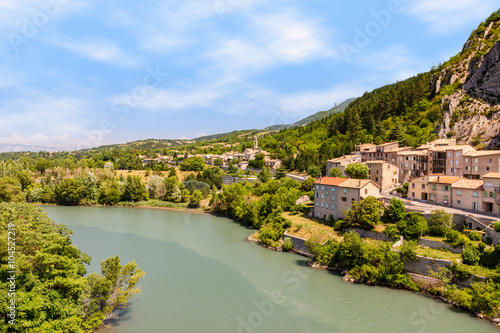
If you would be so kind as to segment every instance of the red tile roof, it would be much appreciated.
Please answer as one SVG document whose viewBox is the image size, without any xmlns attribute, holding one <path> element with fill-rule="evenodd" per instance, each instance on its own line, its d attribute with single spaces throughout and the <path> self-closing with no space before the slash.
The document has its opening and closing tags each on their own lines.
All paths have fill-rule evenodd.
<svg viewBox="0 0 500 333">
<path fill-rule="evenodd" d="M 348 180 L 347 178 L 328 177 L 323 177 L 319 179 L 313 184 L 329 185 L 333 186 L 337 186 Z"/>
<path fill-rule="evenodd" d="M 462 177 L 446 176 L 438 176 L 438 177 L 430 181 L 432 183 L 438 183 L 449 184 L 453 184 L 462 179 L 463 179 Z"/>
</svg>

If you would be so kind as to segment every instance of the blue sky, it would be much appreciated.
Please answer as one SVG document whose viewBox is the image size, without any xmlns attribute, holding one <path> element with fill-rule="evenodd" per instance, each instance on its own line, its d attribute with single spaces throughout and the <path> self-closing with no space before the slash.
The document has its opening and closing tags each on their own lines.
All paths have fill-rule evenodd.
<svg viewBox="0 0 500 333">
<path fill-rule="evenodd" d="M 496 0 L 386 0 L 382 1 L 298 0 L 267 1 L 257 0 L 147 0 L 143 1 L 115 0 L 1 0 L 0 8 L 0 143 L 38 145 L 72 149 L 151 138 L 187 138 L 242 129 L 262 128 L 280 123 L 292 123 L 315 112 L 328 109 L 346 99 L 425 71 L 459 52 L 471 31 L 499 6 Z"/>
</svg>

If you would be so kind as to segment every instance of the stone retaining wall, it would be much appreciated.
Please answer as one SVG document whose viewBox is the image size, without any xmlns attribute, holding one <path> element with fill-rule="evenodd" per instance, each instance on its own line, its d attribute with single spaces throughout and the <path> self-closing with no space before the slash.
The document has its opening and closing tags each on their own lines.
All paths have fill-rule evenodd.
<svg viewBox="0 0 500 333">
<path fill-rule="evenodd" d="M 440 267 L 445 267 L 452 264 L 451 260 L 447 260 L 417 256 L 417 261 L 408 261 L 404 263 L 404 270 L 407 272 L 414 273 L 422 275 L 430 276 L 430 271 L 438 271 Z"/>
<path fill-rule="evenodd" d="M 381 241 L 383 241 L 392 242 L 397 240 L 390 237 L 383 233 L 376 232 L 355 228 L 350 228 L 345 231 L 354 231 L 358 233 L 362 238 L 367 238 L 376 240 Z"/>
<path fill-rule="evenodd" d="M 500 233 L 495 231 L 493 228 L 489 227 L 487 227 L 486 230 L 485 237 L 488 237 L 492 239 L 493 243 L 493 245 L 498 245 L 500 242 Z"/>
<path fill-rule="evenodd" d="M 431 240 L 422 238 L 419 238 L 418 243 L 419 246 L 425 246 L 434 249 L 439 250 L 443 248 L 447 249 L 448 250 L 452 253 L 460 254 L 463 253 L 463 247 L 455 248 L 450 245 L 451 244 Z"/>
<path fill-rule="evenodd" d="M 286 230 L 283 236 L 283 238 L 284 242 L 288 237 L 292 242 L 293 246 L 293 249 L 299 253 L 300 254 L 305 256 L 312 257 L 312 254 L 308 252 L 306 245 L 306 239 L 301 238 L 293 236 L 287 234 Z"/>
</svg>

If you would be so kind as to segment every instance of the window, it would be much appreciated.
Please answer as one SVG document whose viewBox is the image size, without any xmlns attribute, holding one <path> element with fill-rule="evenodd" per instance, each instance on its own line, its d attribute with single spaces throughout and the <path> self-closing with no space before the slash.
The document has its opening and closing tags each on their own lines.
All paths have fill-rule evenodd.
<svg viewBox="0 0 500 333">
<path fill-rule="evenodd" d="M 451 153 L 449 151 L 448 153 L 448 157 L 451 157 Z"/>
<path fill-rule="evenodd" d="M 448 200 L 449 198 L 446 194 L 444 197 L 444 201 L 443 199 L 444 203 L 448 203 Z"/>
<path fill-rule="evenodd" d="M 461 190 L 457 190 L 457 193 L 455 193 L 459 196 L 463 195 L 462 194 Z"/>
<path fill-rule="evenodd" d="M 437 190 L 437 185 L 433 185 L 432 188 L 433 190 Z"/>
<path fill-rule="evenodd" d="M 316 189 L 319 190 L 319 185 L 316 185 Z"/>
<path fill-rule="evenodd" d="M 407 164 L 406 162 L 405 167 L 408 168 L 408 163 Z"/>
<path fill-rule="evenodd" d="M 347 198 L 345 197 L 341 197 L 341 200 L 344 202 L 348 201 L 347 200 Z"/>
<path fill-rule="evenodd" d="M 323 191 L 324 190 L 324 186 L 321 186 L 321 190 Z"/>
<path fill-rule="evenodd" d="M 486 170 L 489 171 L 491 169 L 488 167 L 486 167 Z"/>
<path fill-rule="evenodd" d="M 365 190 L 365 194 L 368 194 L 368 190 L 366 188 Z"/>
<path fill-rule="evenodd" d="M 474 163 L 478 163 L 478 158 L 475 158 L 474 161 Z"/>
<path fill-rule="evenodd" d="M 324 208 L 324 203 L 321 203 L 321 207 Z"/>
<path fill-rule="evenodd" d="M 472 196 L 474 197 L 478 197 L 478 192 L 474 191 Z"/>
<path fill-rule="evenodd" d="M 468 158 L 465 158 L 465 163 L 468 163 Z"/>
<path fill-rule="evenodd" d="M 354 198 L 352 198 L 351 201 L 352 205 L 355 201 Z"/>
<path fill-rule="evenodd" d="M 347 193 L 347 189 L 345 187 L 343 192 L 346 193 Z"/>
<path fill-rule="evenodd" d="M 453 165 L 453 161 L 451 159 L 450 161 L 450 165 Z"/>
<path fill-rule="evenodd" d="M 331 209 L 334 210 L 335 209 L 333 204 L 332 206 L 331 204 Z"/>
<path fill-rule="evenodd" d="M 414 198 L 415 197 L 415 193 L 413 191 L 412 193 L 412 197 Z"/>
<path fill-rule="evenodd" d="M 421 187 L 423 189 L 425 189 L 425 184 L 422 184 Z"/>
<path fill-rule="evenodd" d="M 319 202 L 316 202 L 316 206 L 319 206 Z"/>
<path fill-rule="evenodd" d="M 490 163 L 492 163 L 492 159 L 490 157 L 489 162 Z"/>
<path fill-rule="evenodd" d="M 325 207 L 327 210 L 329 208 L 328 204 L 326 204 Z"/>
<path fill-rule="evenodd" d="M 456 160 L 456 165 L 459 165 L 459 160 Z"/>
<path fill-rule="evenodd" d="M 470 171 L 470 167 L 468 166 L 466 166 L 465 169 L 466 171 Z"/>
<path fill-rule="evenodd" d="M 459 157 L 459 152 L 456 152 L 456 157 Z"/>
<path fill-rule="evenodd" d="M 478 167 L 476 165 L 474 168 L 474 171 L 478 171 Z"/>
<path fill-rule="evenodd" d="M 450 173 L 454 172 L 453 171 L 453 168 L 450 168 Z"/>
<path fill-rule="evenodd" d="M 443 185 L 442 188 L 443 191 L 449 191 L 449 186 L 447 186 Z"/>
<path fill-rule="evenodd" d="M 330 195 L 329 194 L 328 189 L 326 192 L 326 196 Z"/>
<path fill-rule="evenodd" d="M 411 183 L 411 187 L 414 188 L 415 188 L 415 184 L 413 183 Z"/>
<path fill-rule="evenodd" d="M 456 200 L 456 204 L 458 205 L 462 205 L 463 204 L 461 200 Z"/>
<path fill-rule="evenodd" d="M 324 194 L 321 194 L 321 198 L 324 199 Z"/>
<path fill-rule="evenodd" d="M 335 192 L 335 187 L 332 187 L 332 193 Z"/>
<path fill-rule="evenodd" d="M 478 203 L 477 202 L 473 202 L 472 209 L 474 210 L 478 210 Z"/>
<path fill-rule="evenodd" d="M 397 171 L 394 171 L 393 174 L 395 177 L 397 175 Z"/>
<path fill-rule="evenodd" d="M 333 194 L 331 198 L 333 202 L 335 199 L 334 195 Z"/>
<path fill-rule="evenodd" d="M 455 167 L 454 172 L 457 173 L 457 169 Z"/>
</svg>

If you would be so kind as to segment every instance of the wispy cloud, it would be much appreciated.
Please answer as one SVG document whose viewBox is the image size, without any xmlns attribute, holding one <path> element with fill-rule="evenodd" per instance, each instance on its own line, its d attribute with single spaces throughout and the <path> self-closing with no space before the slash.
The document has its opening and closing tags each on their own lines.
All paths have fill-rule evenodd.
<svg viewBox="0 0 500 333">
<path fill-rule="evenodd" d="M 96 61 L 108 63 L 114 65 L 118 65 L 128 67 L 136 67 L 139 63 L 137 60 L 130 56 L 120 47 L 111 41 L 102 39 L 90 39 L 90 38 L 85 41 L 80 42 L 54 41 L 55 45 L 76 53 L 83 57 Z"/>
<path fill-rule="evenodd" d="M 484 20 L 490 14 L 499 8 L 498 1 L 494 0 L 484 0 L 480 1 L 474 0 L 442 0 L 438 1 L 432 0 L 414 0 L 412 1 L 407 1 L 408 14 L 415 17 L 420 20 L 429 24 L 433 32 L 441 34 L 447 34 L 452 33 L 458 29 L 472 22 Z"/>
</svg>

